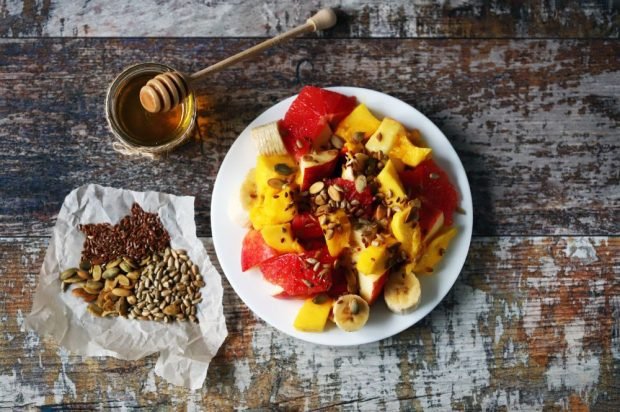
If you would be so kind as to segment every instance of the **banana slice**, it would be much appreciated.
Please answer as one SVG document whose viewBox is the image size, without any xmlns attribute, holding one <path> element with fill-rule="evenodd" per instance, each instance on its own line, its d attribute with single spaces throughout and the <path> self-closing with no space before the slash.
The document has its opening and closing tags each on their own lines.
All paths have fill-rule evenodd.
<svg viewBox="0 0 620 412">
<path fill-rule="evenodd" d="M 241 206 L 245 211 L 249 211 L 256 202 L 257 200 L 257 186 L 255 180 L 255 170 L 253 167 L 248 173 L 242 185 L 240 190 L 240 194 Z"/>
<path fill-rule="evenodd" d="M 369 317 L 369 306 L 366 301 L 357 295 L 349 294 L 340 296 L 334 304 L 333 309 L 334 320 L 337 326 L 344 331 L 351 332 L 361 329 L 366 323 Z"/>
<path fill-rule="evenodd" d="M 419 280 L 413 272 L 402 269 L 396 272 L 391 273 L 384 287 L 384 297 L 386 304 L 391 311 L 400 314 L 404 314 L 414 310 L 420 302 L 421 294 L 421 288 Z"/>
<path fill-rule="evenodd" d="M 246 177 L 240 188 L 239 197 L 235 196 L 230 196 L 228 207 L 228 213 L 231 220 L 238 225 L 242 227 L 251 227 L 249 211 L 257 201 L 257 190 L 255 180 L 255 169 L 251 169 L 246 176 Z"/>
<path fill-rule="evenodd" d="M 280 134 L 278 126 L 278 122 L 273 122 L 253 128 L 251 131 L 252 139 L 256 145 L 260 155 L 267 155 L 267 156 L 283 154 L 287 154 L 287 151 Z"/>
</svg>

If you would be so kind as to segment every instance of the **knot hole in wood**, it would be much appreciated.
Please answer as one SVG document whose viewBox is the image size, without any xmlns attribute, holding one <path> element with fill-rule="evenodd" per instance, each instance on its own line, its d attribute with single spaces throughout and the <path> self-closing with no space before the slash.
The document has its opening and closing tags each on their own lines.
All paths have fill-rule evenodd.
<svg viewBox="0 0 620 412">
<path fill-rule="evenodd" d="M 295 84 L 307 84 L 312 77 L 312 73 L 314 68 L 312 61 L 309 59 L 301 59 L 296 65 Z"/>
</svg>

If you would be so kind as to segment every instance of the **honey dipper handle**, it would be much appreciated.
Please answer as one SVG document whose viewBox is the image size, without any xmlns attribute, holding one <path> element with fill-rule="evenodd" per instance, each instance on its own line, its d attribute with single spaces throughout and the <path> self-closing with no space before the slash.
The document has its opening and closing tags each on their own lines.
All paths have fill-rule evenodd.
<svg viewBox="0 0 620 412">
<path fill-rule="evenodd" d="M 204 76 L 215 73 L 244 59 L 252 57 L 271 47 L 291 38 L 293 38 L 305 33 L 328 29 L 335 25 L 337 19 L 334 11 L 330 8 L 326 8 L 319 11 L 303 24 L 263 42 L 199 71 L 192 74 L 189 77 L 190 82 L 198 80 Z"/>
</svg>

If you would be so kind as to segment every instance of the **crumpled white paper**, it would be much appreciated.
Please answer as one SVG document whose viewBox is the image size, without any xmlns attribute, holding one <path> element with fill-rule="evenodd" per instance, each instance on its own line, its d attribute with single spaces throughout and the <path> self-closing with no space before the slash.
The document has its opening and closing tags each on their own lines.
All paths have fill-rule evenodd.
<svg viewBox="0 0 620 412">
<path fill-rule="evenodd" d="M 136 192 L 90 184 L 77 188 L 66 197 L 59 214 L 41 271 L 31 313 L 26 320 L 27 326 L 43 335 L 50 335 L 62 346 L 79 355 L 96 356 L 112 356 L 120 359 L 135 360 L 157 352 L 161 353 L 155 367 L 155 373 L 171 383 L 194 389 L 202 388 L 210 361 L 216 354 L 227 335 L 222 303 L 223 292 L 220 275 L 212 264 L 201 241 L 197 238 L 194 217 L 194 197 L 177 196 L 156 192 Z M 69 292 L 62 293 L 59 273 L 66 268 L 78 266 L 82 248 L 85 237 L 77 225 L 92 223 L 118 223 L 121 218 L 129 214 L 134 201 L 138 203 L 146 212 L 156 212 L 170 235 L 172 248 L 186 249 L 192 261 L 197 264 L 206 284 L 201 290 L 203 299 L 197 307 L 198 324 L 187 322 L 175 322 L 168 324 L 151 321 L 130 320 L 121 317 L 111 318 L 96 318 L 86 311 L 87 304 Z"/>
</svg>

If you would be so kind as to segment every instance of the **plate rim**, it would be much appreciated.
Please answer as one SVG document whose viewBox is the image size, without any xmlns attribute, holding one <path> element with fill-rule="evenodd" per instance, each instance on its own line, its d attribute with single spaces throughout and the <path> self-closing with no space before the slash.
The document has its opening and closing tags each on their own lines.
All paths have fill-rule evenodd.
<svg viewBox="0 0 620 412">
<path fill-rule="evenodd" d="M 297 331 L 293 333 L 284 329 L 245 299 L 243 293 L 240 294 L 236 279 L 228 274 L 224 267 L 223 251 L 219 248 L 216 234 L 218 225 L 214 223 L 214 210 L 219 210 L 219 206 L 215 205 L 215 201 L 222 201 L 215 195 L 223 190 L 222 186 L 224 165 L 228 163 L 234 148 L 241 143 L 240 137 L 249 133 L 259 119 L 271 111 L 275 111 L 284 105 L 289 105 L 299 95 L 297 94 L 284 98 L 263 111 L 250 122 L 237 137 L 228 150 L 219 167 L 213 187 L 210 208 L 210 220 L 212 232 L 212 240 L 218 261 L 227 280 L 239 298 L 256 316 L 275 329 L 284 334 L 303 341 L 318 345 L 330 347 L 350 347 L 373 343 L 397 335 L 418 323 L 438 306 L 453 288 L 462 271 L 470 250 L 473 231 L 473 201 L 471 195 L 471 189 L 466 171 L 458 154 L 448 139 L 438 126 L 421 112 L 408 103 L 386 93 L 371 89 L 351 86 L 333 86 L 321 88 L 356 97 L 360 103 L 359 94 L 365 94 L 376 95 L 383 99 L 391 100 L 411 111 L 426 121 L 428 127 L 433 129 L 433 139 L 424 136 L 430 147 L 437 138 L 443 139 L 446 145 L 444 149 L 452 152 L 453 157 L 457 160 L 455 174 L 462 179 L 456 184 L 461 196 L 461 205 L 466 206 L 465 224 L 466 238 L 462 240 L 461 253 L 462 258 L 458 265 L 458 273 L 448 280 L 450 284 L 441 295 L 433 299 L 434 303 L 428 305 L 413 312 L 418 314 L 419 318 L 410 322 L 404 322 L 389 334 L 383 334 L 356 342 L 323 342 L 312 338 L 318 336 L 324 336 L 326 333 L 314 333 Z M 363 101 L 372 112 L 378 112 L 368 102 Z M 264 297 L 278 299 L 267 295 Z M 467 200 L 467 205 L 462 204 Z M 355 336 L 354 332 L 351 337 Z"/>
</svg>

